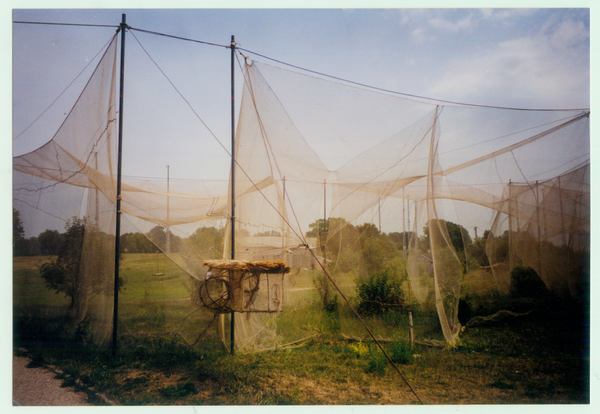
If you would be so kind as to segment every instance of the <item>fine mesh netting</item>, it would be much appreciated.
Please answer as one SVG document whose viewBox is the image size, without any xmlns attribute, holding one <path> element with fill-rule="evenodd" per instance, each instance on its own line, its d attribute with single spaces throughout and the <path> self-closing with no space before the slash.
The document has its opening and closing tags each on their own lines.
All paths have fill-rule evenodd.
<svg viewBox="0 0 600 414">
<path fill-rule="evenodd" d="M 248 59 L 239 59 L 243 72 L 243 94 L 237 121 L 234 174 L 210 179 L 194 176 L 181 179 L 123 176 L 121 196 L 119 335 L 146 338 L 165 335 L 196 345 L 211 328 L 228 345 L 233 310 L 235 350 L 248 352 L 296 346 L 328 327 L 353 338 L 366 335 L 343 298 L 360 308 L 358 286 L 375 274 L 384 273 L 399 283 L 403 298 L 394 303 L 404 316 L 411 307 L 433 310 L 438 329 L 415 332 L 454 343 L 460 332 L 458 309 L 464 275 L 477 269 L 494 284 L 497 294 L 509 294 L 510 271 L 518 265 L 533 268 L 551 292 L 580 299 L 588 294 L 590 231 L 590 178 L 589 113 L 578 110 L 521 110 L 446 104 L 377 90 Z M 19 313 L 69 315 L 71 330 L 85 322 L 94 343 L 108 343 L 113 327 L 117 178 L 117 44 L 114 38 L 60 129 L 39 149 L 13 158 L 13 204 L 26 225 L 38 229 L 83 229 L 76 266 L 62 263 L 74 282 L 68 299 L 42 294 L 39 285 L 21 285 Z M 278 276 L 257 272 L 235 275 L 233 270 L 214 269 L 206 261 L 232 259 L 239 261 L 284 261 L 291 270 Z M 176 160 L 192 151 L 190 147 L 165 143 L 162 137 L 147 136 L 143 150 L 147 165 L 166 165 L 167 154 Z M 485 235 L 486 264 L 477 263 L 468 253 L 474 228 Z M 389 338 L 397 335 L 403 322 L 371 321 L 374 334 Z M 198 163 L 209 162 L 214 156 L 206 147 L 194 154 Z M 205 124 L 197 122 L 185 132 L 192 138 L 204 134 Z M 233 176 L 235 185 L 233 221 L 231 215 Z M 228 152 L 216 144 L 213 152 Z"/>
</svg>

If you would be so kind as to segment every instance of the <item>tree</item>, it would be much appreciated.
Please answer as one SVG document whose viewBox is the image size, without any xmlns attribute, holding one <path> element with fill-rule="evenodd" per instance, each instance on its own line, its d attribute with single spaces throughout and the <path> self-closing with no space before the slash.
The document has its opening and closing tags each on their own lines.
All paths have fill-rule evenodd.
<svg viewBox="0 0 600 414">
<path fill-rule="evenodd" d="M 439 234 L 439 227 L 443 229 L 445 227 L 453 247 L 456 252 L 464 252 L 466 247 L 470 246 L 472 244 L 472 240 L 467 230 L 462 226 L 449 221 L 439 220 L 439 225 L 438 227 L 438 220 L 430 220 L 431 223 L 436 226 L 435 229 Z M 423 229 L 428 249 L 430 245 L 430 226 L 426 225 Z M 439 241 L 441 237 L 435 238 Z"/>
<path fill-rule="evenodd" d="M 200 227 L 189 237 L 190 246 L 197 254 L 204 258 L 211 259 L 218 259 L 222 258 L 224 245 L 225 229 L 218 229 L 214 227 Z"/>
<path fill-rule="evenodd" d="M 56 291 L 57 294 L 62 293 L 71 299 L 68 312 L 71 314 L 76 310 L 77 304 L 81 302 L 83 292 L 81 288 L 82 280 L 79 273 L 85 228 L 85 219 L 82 219 L 74 217 L 66 223 L 66 232 L 64 236 L 64 242 L 59 251 L 57 261 L 44 264 L 40 267 L 40 272 L 42 277 L 46 282 L 48 288 Z"/>
<path fill-rule="evenodd" d="M 401 251 L 403 247 L 405 245 L 407 250 L 413 233 L 414 232 L 407 231 L 409 232 L 394 232 L 388 233 L 388 235 L 392 241 L 396 244 Z"/>
<path fill-rule="evenodd" d="M 37 237 L 31 237 L 22 241 L 22 249 L 21 254 L 24 256 L 37 256 L 41 255 L 41 250 L 39 242 Z"/>
<path fill-rule="evenodd" d="M 390 238 L 385 235 L 381 235 L 373 231 L 373 228 L 369 227 L 367 232 L 363 233 L 360 240 L 360 244 L 365 268 L 367 274 L 372 274 L 384 271 L 387 267 L 390 260 L 396 256 L 398 251 Z"/>
<path fill-rule="evenodd" d="M 23 254 L 24 228 L 23 222 L 20 216 L 20 212 L 13 208 L 13 256 L 19 256 Z"/>
<path fill-rule="evenodd" d="M 153 252 L 157 252 L 160 250 L 164 251 L 166 247 L 166 234 L 165 230 L 163 226 L 156 226 L 152 228 L 148 234 L 148 237 L 150 240 L 156 247 Z"/>
<path fill-rule="evenodd" d="M 43 255 L 49 255 L 51 256 L 58 255 L 60 248 L 62 244 L 62 237 L 60 233 L 56 230 L 46 230 L 39 234 L 38 238 L 40 249 L 40 253 Z"/>
<path fill-rule="evenodd" d="M 370 223 L 365 223 L 357 227 L 358 230 L 361 235 L 361 237 L 374 237 L 379 235 L 380 233 L 378 229 L 374 224 Z"/>
<path fill-rule="evenodd" d="M 122 253 L 151 253 L 156 251 L 156 247 L 152 243 L 144 234 L 138 232 L 134 233 L 127 233 L 121 236 L 120 251 Z"/>
<path fill-rule="evenodd" d="M 475 260 L 479 266 L 490 266 L 486 251 L 487 236 L 484 233 L 484 237 L 481 237 L 474 239 L 473 243 L 469 246 L 468 250 L 469 256 Z M 487 234 L 490 231 L 486 230 L 486 231 Z"/>
<path fill-rule="evenodd" d="M 320 237 L 327 234 L 329 230 L 329 219 L 325 220 L 323 219 L 319 219 L 314 222 L 309 224 L 309 231 L 306 232 L 305 237 Z"/>
<path fill-rule="evenodd" d="M 67 222 L 63 242 L 58 252 L 58 257 L 54 262 L 46 263 L 40 267 L 40 273 L 48 288 L 63 294 L 71 299 L 67 314 L 75 324 L 81 322 L 86 315 L 89 301 L 92 295 L 101 293 L 107 295 L 112 293 L 110 274 L 111 266 L 107 266 L 107 261 L 101 252 L 108 242 L 114 246 L 114 236 L 110 236 L 92 227 L 88 230 L 88 244 L 98 250 L 87 251 L 88 265 L 86 271 L 82 272 L 82 265 L 84 238 L 86 234 L 86 219 L 74 217 Z M 123 286 L 123 279 L 119 277 L 118 288 Z"/>
</svg>

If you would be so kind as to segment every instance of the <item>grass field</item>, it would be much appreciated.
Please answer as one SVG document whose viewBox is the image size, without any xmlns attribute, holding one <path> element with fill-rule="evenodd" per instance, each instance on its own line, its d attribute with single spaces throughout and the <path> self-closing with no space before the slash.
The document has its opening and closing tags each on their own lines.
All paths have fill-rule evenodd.
<svg viewBox="0 0 600 414">
<path fill-rule="evenodd" d="M 367 337 L 365 330 L 347 308 L 340 303 L 339 317 L 323 314 L 314 284 L 315 272 L 305 271 L 295 276 L 293 292 L 285 304 L 285 311 L 276 317 L 277 327 L 285 338 L 314 335 L 306 345 L 298 348 L 249 354 L 229 354 L 214 329 L 195 347 L 188 346 L 212 319 L 210 312 L 198 312 L 190 299 L 191 280 L 161 255 L 125 254 L 121 267 L 125 285 L 120 295 L 119 352 L 114 358 L 107 349 L 97 349 L 78 341 L 50 341 L 52 322 L 68 305 L 69 300 L 45 288 L 37 267 L 49 258 L 15 258 L 13 278 L 15 317 L 15 347 L 33 357 L 34 361 L 59 366 L 65 373 L 61 375 L 66 385 L 83 384 L 103 393 L 121 405 L 248 405 L 303 404 L 334 405 L 395 404 L 438 404 L 584 404 L 589 402 L 589 320 L 585 307 L 556 299 L 544 302 L 503 301 L 494 294 L 486 274 L 477 271 L 465 276 L 462 289 L 470 298 L 470 314 L 488 314 L 498 309 L 533 310 L 527 316 L 493 325 L 469 328 L 462 333 L 456 346 L 440 348 L 416 344 L 412 349 L 398 351 L 407 336 L 407 315 L 365 320 L 375 334 L 390 339 L 384 346 L 416 393 L 418 399 L 371 341 L 358 342 L 346 339 L 342 335 Z M 434 313 L 415 308 L 415 340 L 442 338 Z M 352 280 L 339 281 L 345 293 L 353 296 Z M 31 335 L 42 323 L 48 335 Z"/>
</svg>

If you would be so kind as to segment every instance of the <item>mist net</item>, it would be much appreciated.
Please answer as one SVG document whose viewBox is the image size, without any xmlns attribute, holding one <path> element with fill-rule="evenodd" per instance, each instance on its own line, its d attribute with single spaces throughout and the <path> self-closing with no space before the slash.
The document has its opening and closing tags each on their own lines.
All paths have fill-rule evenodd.
<svg viewBox="0 0 600 414">
<path fill-rule="evenodd" d="M 243 92 L 235 137 L 235 163 L 228 177 L 169 179 L 124 176 L 121 195 L 120 274 L 122 278 L 118 319 L 120 335 L 148 339 L 167 336 L 193 346 L 212 336 L 227 345 L 233 336 L 236 351 L 249 352 L 298 346 L 327 329 L 352 338 L 367 337 L 352 309 L 363 315 L 374 334 L 388 339 L 408 334 L 407 312 L 414 310 L 416 339 L 441 339 L 454 344 L 460 332 L 458 309 L 464 277 L 474 270 L 491 282 L 497 295 L 509 293 L 511 270 L 517 266 L 531 266 L 551 292 L 579 298 L 588 294 L 590 230 L 589 112 L 562 110 L 521 110 L 460 105 L 415 98 L 296 71 L 246 58 L 243 62 Z M 77 266 L 64 266 L 79 276 L 69 301 L 39 294 L 39 283 L 18 287 L 26 300 L 19 312 L 69 314 L 72 326 L 88 323 L 96 343 L 106 343 L 112 329 L 115 255 L 116 179 L 116 44 L 114 39 L 58 133 L 38 150 L 14 158 L 13 201 L 25 224 L 40 229 L 56 228 L 55 220 L 72 230 L 75 217 L 83 221 L 85 229 Z M 395 299 L 382 309 L 394 310 L 395 319 L 381 318 L 363 295 L 367 285 L 393 281 Z M 160 139 L 147 138 L 154 150 L 146 155 L 148 163 L 165 164 L 162 153 L 192 151 L 187 146 L 163 148 Z M 488 263 L 477 262 L 471 255 L 472 236 L 483 235 Z M 273 263 L 285 263 L 287 271 L 278 273 L 268 270 Z M 190 137 L 198 135 L 202 125 L 189 128 Z M 197 159 L 213 157 L 203 149 Z"/>
</svg>

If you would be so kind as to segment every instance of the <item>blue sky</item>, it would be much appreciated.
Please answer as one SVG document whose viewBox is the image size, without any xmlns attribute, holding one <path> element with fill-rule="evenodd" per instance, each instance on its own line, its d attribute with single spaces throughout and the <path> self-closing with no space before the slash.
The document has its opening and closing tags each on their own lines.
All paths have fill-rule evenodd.
<svg viewBox="0 0 600 414">
<path fill-rule="evenodd" d="M 22 9 L 16 1 L 10 17 L 16 21 L 75 23 L 117 26 L 125 12 L 129 26 L 226 46 L 234 34 L 238 46 L 290 64 L 376 87 L 437 99 L 487 105 L 530 108 L 590 108 L 590 9 L 470 9 L 405 9 L 415 4 L 403 2 L 375 2 L 367 9 L 359 2 L 322 2 L 317 5 L 326 9 L 239 9 L 235 2 L 216 3 L 200 2 L 206 9 L 136 9 L 140 2 L 124 1 L 122 10 L 110 2 L 102 2 L 104 9 L 73 9 L 71 3 L 53 2 L 53 10 L 39 10 L 43 3 L 25 2 Z M 230 137 L 230 50 L 225 48 L 202 45 L 132 31 L 127 34 L 127 57 L 125 89 L 124 174 L 129 176 L 165 178 L 168 164 L 171 178 L 227 179 L 229 166 L 228 154 L 218 144 L 215 137 L 228 148 Z M 84 70 L 115 32 L 116 28 L 13 24 L 9 34 L 13 58 L 12 69 L 12 153 L 16 155 L 31 151 L 48 141 L 59 126 L 86 82 L 97 59 Z M 210 130 L 200 127 L 185 104 L 140 48 L 138 40 L 199 114 Z M 236 91 L 238 105 L 242 94 L 241 75 L 238 69 Z M 74 82 L 38 121 L 28 126 L 53 103 L 70 82 Z M 199 3 L 175 1 L 168 7 L 188 7 Z M 147 162 L 158 153 L 164 158 L 157 162 Z"/>
<path fill-rule="evenodd" d="M 233 34 L 241 47 L 288 63 L 349 80 L 395 91 L 446 100 L 489 105 L 534 108 L 585 108 L 590 106 L 590 15 L 588 9 L 465 9 L 340 8 L 362 3 L 333 2 L 330 9 L 236 9 L 234 1 L 232 9 L 87 9 L 34 10 L 14 8 L 12 20 L 118 25 L 122 13 L 126 13 L 128 25 L 136 28 L 226 45 Z M 114 32 L 114 28 L 87 28 L 14 24 L 12 45 L 14 54 L 13 153 L 18 154 L 35 149 L 61 123 L 60 114 L 66 113 L 87 78 L 83 74 L 44 116 L 24 134 L 17 137 L 36 117 L 44 111 L 102 47 Z M 229 132 L 229 50 L 170 40 L 135 32 L 133 33 L 187 97 L 203 96 L 197 103 L 203 118 L 218 138 L 227 144 Z M 140 65 L 151 66 L 130 34 L 127 39 L 128 65 L 126 76 L 126 109 L 137 100 L 149 102 L 155 99 L 147 92 L 136 97 L 136 80 L 158 85 L 160 76 L 136 74 L 135 49 L 141 54 Z M 126 166 L 138 165 L 133 159 L 124 167 L 126 173 L 135 173 Z M 387 1 L 383 6 L 404 5 L 408 3 Z M 237 98 L 241 97 L 240 75 L 238 71 Z M 195 3 L 175 1 L 175 5 L 184 7 Z M 143 176 L 152 175 L 151 171 L 136 169 Z M 172 176 L 184 178 L 175 168 Z M 144 152 L 135 151 L 142 160 Z M 215 3 L 200 2 L 209 7 Z"/>
<path fill-rule="evenodd" d="M 117 25 L 123 11 L 132 27 L 222 44 L 227 44 L 231 35 L 245 48 L 286 62 L 355 81 L 398 91 L 445 99 L 497 105 L 526 105 L 532 107 L 589 106 L 589 11 L 585 9 L 334 9 L 327 10 L 311 9 L 147 10 L 14 10 L 13 19 L 24 20 Z M 32 34 L 43 33 L 47 36 L 62 36 L 61 42 L 74 42 L 73 54 L 81 51 L 83 60 L 98 49 L 95 43 L 88 42 L 87 49 L 82 46 L 82 36 L 98 37 L 101 43 L 111 33 L 111 29 L 62 29 L 49 26 L 29 27 L 18 30 Z M 22 41 L 32 43 L 32 38 L 22 34 L 13 44 L 16 53 Z M 34 47 L 28 53 L 39 53 Z"/>
</svg>

